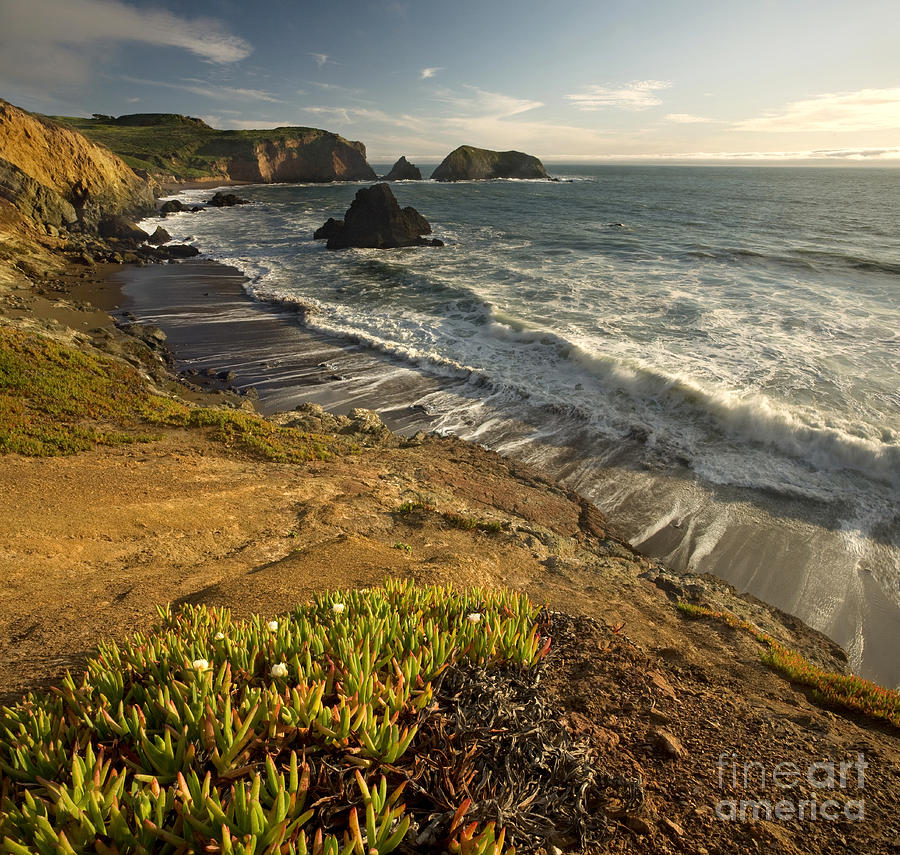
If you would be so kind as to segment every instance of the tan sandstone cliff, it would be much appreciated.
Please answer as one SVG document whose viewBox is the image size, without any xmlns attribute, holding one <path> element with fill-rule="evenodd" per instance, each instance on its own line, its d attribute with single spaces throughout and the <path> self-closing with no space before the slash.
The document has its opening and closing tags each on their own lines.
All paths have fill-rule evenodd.
<svg viewBox="0 0 900 855">
<path fill-rule="evenodd" d="M 25 220 L 55 227 L 64 227 L 79 222 L 91 230 L 104 217 L 150 209 L 154 203 L 150 184 L 136 175 L 120 158 L 104 147 L 91 142 L 78 132 L 27 112 L 0 99 L 0 196 L 16 208 Z"/>
</svg>

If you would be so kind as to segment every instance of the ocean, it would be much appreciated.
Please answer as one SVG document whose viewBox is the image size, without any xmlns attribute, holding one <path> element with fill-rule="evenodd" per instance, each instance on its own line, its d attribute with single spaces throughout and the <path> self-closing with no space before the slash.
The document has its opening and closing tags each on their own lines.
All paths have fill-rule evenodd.
<svg viewBox="0 0 900 855">
<path fill-rule="evenodd" d="M 137 281 L 129 286 L 133 311 L 173 334 L 181 367 L 233 369 L 237 385 L 255 386 L 267 412 L 311 399 L 340 410 L 364 403 L 381 410 L 395 427 L 411 430 L 423 423 L 534 463 L 591 499 L 635 546 L 680 570 L 714 574 L 799 617 L 846 647 L 854 670 L 889 686 L 900 685 L 900 371 L 900 170 L 878 169 L 546 165 L 560 181 L 400 182 L 392 186 L 401 206 L 412 205 L 429 220 L 445 248 L 329 251 L 311 235 L 329 216 L 341 217 L 361 184 L 263 185 L 236 188 L 252 205 L 172 215 L 163 224 L 176 240 L 194 243 L 206 257 L 234 266 L 247 276 L 245 305 L 228 307 L 249 321 L 257 312 L 319 336 L 333 347 L 314 376 L 293 366 L 289 347 L 274 353 L 269 341 L 227 334 L 177 344 L 179 324 L 225 321 L 211 306 L 174 312 Z M 206 190 L 179 193 L 184 202 L 209 198 Z"/>
</svg>

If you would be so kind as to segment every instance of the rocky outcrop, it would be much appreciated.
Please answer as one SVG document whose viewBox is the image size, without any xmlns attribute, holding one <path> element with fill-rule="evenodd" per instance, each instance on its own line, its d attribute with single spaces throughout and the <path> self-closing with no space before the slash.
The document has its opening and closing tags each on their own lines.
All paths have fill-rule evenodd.
<svg viewBox="0 0 900 855">
<path fill-rule="evenodd" d="M 282 182 L 325 182 L 351 180 L 374 180 L 377 176 L 366 161 L 366 150 L 362 143 L 348 141 L 336 134 L 321 130 L 304 128 L 280 128 L 269 132 L 259 131 L 249 137 L 246 132 L 219 131 L 196 151 L 197 156 L 213 160 L 215 171 L 231 180 L 259 183 Z"/>
<path fill-rule="evenodd" d="M 157 227 L 155 231 L 151 234 L 147 240 L 147 242 L 153 246 L 160 246 L 170 242 L 172 238 L 169 232 L 165 229 L 161 227 Z"/>
<path fill-rule="evenodd" d="M 57 192 L 44 186 L 7 160 L 0 158 L 0 196 L 14 205 L 22 217 L 28 221 L 58 228 L 66 228 L 77 222 L 77 216 L 73 205 Z"/>
<path fill-rule="evenodd" d="M 159 213 L 164 216 L 170 213 L 176 213 L 188 211 L 191 209 L 179 200 L 175 199 L 166 201 L 159 207 Z"/>
<path fill-rule="evenodd" d="M 327 236 L 327 248 L 338 249 L 351 247 L 372 248 L 390 248 L 410 246 L 443 246 L 440 240 L 427 240 L 421 236 L 432 232 L 428 221 L 412 207 L 401 209 L 389 186 L 384 182 L 368 188 L 360 189 L 344 217 L 343 224 L 331 218 L 315 235 Z"/>
<path fill-rule="evenodd" d="M 44 226 L 66 226 L 76 221 L 92 232 L 103 218 L 121 214 L 153 211 L 153 197 L 150 185 L 138 177 L 122 160 L 107 149 L 93 143 L 72 129 L 26 112 L 0 99 L 0 151 L 2 155 L 0 166 L 0 193 L 17 208 L 23 219 Z"/>
<path fill-rule="evenodd" d="M 467 146 L 460 146 L 448 155 L 432 174 L 431 179 L 439 181 L 481 180 L 503 178 L 528 179 L 545 179 L 549 177 L 539 158 L 521 152 L 513 151 L 499 152 Z"/>
<path fill-rule="evenodd" d="M 314 240 L 328 240 L 333 236 L 337 235 L 344 226 L 344 220 L 340 220 L 330 217 L 320 228 L 315 231 L 314 236 Z"/>
<path fill-rule="evenodd" d="M 401 156 L 392 167 L 388 174 L 384 176 L 382 180 L 387 181 L 410 180 L 422 180 L 422 176 L 420 170 L 415 165 L 410 163 L 404 156 Z"/>
<path fill-rule="evenodd" d="M 249 200 L 240 197 L 232 193 L 223 193 L 220 191 L 215 193 L 213 197 L 206 203 L 208 207 L 230 207 L 249 203 Z"/>
<path fill-rule="evenodd" d="M 138 245 L 147 240 L 148 234 L 127 218 L 120 216 L 115 216 L 102 219 L 98 225 L 98 234 L 102 237 L 124 242 L 129 244 Z"/>
</svg>

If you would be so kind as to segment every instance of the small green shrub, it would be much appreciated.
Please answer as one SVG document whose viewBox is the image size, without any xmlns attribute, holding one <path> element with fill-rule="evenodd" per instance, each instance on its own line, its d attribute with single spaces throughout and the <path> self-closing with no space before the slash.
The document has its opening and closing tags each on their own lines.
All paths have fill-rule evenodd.
<svg viewBox="0 0 900 855">
<path fill-rule="evenodd" d="M 884 720 L 900 728 L 900 692 L 885 688 L 855 675 L 844 675 L 826 671 L 805 659 L 802 655 L 789 649 L 751 623 L 727 611 L 717 611 L 707 607 L 679 601 L 676 606 L 682 614 L 691 619 L 709 618 L 748 633 L 764 647 L 760 654 L 761 661 L 791 681 L 811 688 L 815 699 L 824 705 L 860 713 L 874 719 Z"/>
<path fill-rule="evenodd" d="M 353 447 L 337 440 L 274 424 L 257 415 L 231 409 L 189 407 L 185 403 L 151 393 L 141 375 L 134 368 L 107 357 L 86 353 L 47 337 L 0 325 L 0 452 L 37 456 L 67 455 L 96 446 L 158 440 L 160 428 L 171 427 L 201 429 L 228 448 L 275 461 L 296 462 L 329 458 L 332 454 L 353 451 Z"/>
</svg>

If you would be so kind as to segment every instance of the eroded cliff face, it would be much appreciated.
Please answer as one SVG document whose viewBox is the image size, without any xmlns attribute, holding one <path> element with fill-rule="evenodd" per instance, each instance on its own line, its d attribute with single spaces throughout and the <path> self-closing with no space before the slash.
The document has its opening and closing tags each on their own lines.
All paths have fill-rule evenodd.
<svg viewBox="0 0 900 855">
<path fill-rule="evenodd" d="M 216 170 L 234 181 L 265 182 L 320 182 L 375 179 L 376 175 L 366 161 L 366 147 L 360 142 L 352 142 L 328 131 L 297 129 L 297 134 L 270 138 L 250 139 L 230 136 L 225 132 L 198 150 L 197 155 L 216 157 Z"/>
<path fill-rule="evenodd" d="M 12 204 L 26 221 L 43 226 L 66 227 L 77 221 L 92 231 L 103 217 L 126 213 L 133 214 L 153 208 L 152 187 L 137 175 L 118 157 L 107 149 L 91 142 L 74 130 L 26 112 L 0 99 L 0 196 Z"/>
</svg>

